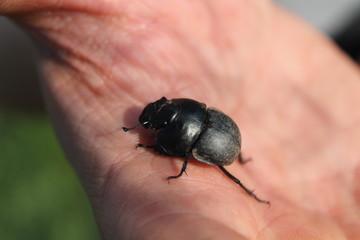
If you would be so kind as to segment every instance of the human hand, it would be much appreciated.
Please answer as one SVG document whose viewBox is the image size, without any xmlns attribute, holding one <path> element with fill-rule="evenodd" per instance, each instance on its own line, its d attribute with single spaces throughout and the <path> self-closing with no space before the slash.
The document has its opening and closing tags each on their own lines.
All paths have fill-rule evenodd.
<svg viewBox="0 0 360 240">
<path fill-rule="evenodd" d="M 43 54 L 42 67 L 46 77 L 43 81 L 44 91 L 51 116 L 63 146 L 90 198 L 103 239 L 204 239 L 359 239 L 360 216 L 359 207 L 360 196 L 359 173 L 360 112 L 356 110 L 360 103 L 360 76 L 358 67 L 339 52 L 328 40 L 267 1 L 165 1 L 85 1 L 16 1 L 0 2 L 0 13 L 8 14 L 23 25 L 41 42 Z M 151 143 L 154 133 L 142 129 L 125 134 L 120 127 L 134 125 L 144 105 L 163 96 L 170 98 L 188 97 L 218 108 L 233 118 L 239 125 L 243 139 L 243 154 L 254 161 L 242 166 L 237 162 L 226 168 L 249 188 L 256 189 L 257 196 L 271 202 L 271 207 L 256 201 L 229 179 L 217 168 L 191 160 L 187 169 L 188 176 L 166 182 L 165 177 L 179 173 L 183 159 L 161 156 L 142 149 L 135 150 L 136 143 Z"/>
</svg>

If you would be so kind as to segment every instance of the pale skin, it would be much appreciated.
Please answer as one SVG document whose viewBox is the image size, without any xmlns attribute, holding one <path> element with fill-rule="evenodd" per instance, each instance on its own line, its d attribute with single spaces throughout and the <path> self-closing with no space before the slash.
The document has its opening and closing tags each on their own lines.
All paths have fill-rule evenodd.
<svg viewBox="0 0 360 240">
<path fill-rule="evenodd" d="M 45 75 L 42 82 L 49 111 L 64 149 L 89 196 L 100 231 L 104 239 L 354 239 L 360 239 L 360 110 L 360 72 L 357 64 L 351 61 L 326 38 L 269 1 L 250 0 L 200 1 L 148 1 L 32 0 L 0 1 L 0 12 L 21 23 L 38 41 L 44 55 L 41 66 Z M 135 125 L 139 114 L 145 105 L 164 96 L 171 98 L 185 97 L 195 99 L 222 110 L 238 123 L 243 137 L 242 154 L 253 159 L 243 166 L 237 161 L 226 168 L 262 199 L 271 201 L 271 206 L 257 202 L 215 167 L 190 160 L 186 175 L 166 182 L 166 177 L 179 174 L 184 159 L 161 156 L 150 150 L 134 147 L 138 143 L 153 144 L 154 132 L 138 129 L 124 134 L 121 127 Z"/>
</svg>

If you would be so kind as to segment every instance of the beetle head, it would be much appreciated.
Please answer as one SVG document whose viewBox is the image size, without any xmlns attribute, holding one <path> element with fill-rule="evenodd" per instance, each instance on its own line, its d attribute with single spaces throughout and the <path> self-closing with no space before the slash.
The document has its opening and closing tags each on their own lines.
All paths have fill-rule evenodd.
<svg viewBox="0 0 360 240">
<path fill-rule="evenodd" d="M 167 100 L 164 96 L 162 98 L 154 102 L 147 105 L 144 109 L 142 113 L 139 118 L 139 121 L 145 128 L 156 129 L 164 128 L 166 124 L 170 123 L 176 116 L 178 112 L 178 107 L 174 104 L 173 104 L 171 100 Z"/>
</svg>

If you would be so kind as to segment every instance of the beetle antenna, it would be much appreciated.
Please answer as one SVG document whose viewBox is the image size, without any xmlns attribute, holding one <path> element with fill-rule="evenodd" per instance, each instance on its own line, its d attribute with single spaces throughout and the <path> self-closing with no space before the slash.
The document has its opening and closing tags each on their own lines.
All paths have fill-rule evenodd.
<svg viewBox="0 0 360 240">
<path fill-rule="evenodd" d="M 123 130 L 126 132 L 130 130 L 132 130 L 144 125 L 148 123 L 149 122 L 143 122 L 145 123 L 141 123 L 139 124 L 129 128 L 123 127 Z"/>
</svg>

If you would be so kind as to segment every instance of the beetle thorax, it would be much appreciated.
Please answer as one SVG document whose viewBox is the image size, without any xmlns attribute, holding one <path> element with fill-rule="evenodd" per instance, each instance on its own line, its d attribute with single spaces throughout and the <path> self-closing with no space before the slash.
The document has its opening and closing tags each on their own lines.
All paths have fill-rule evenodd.
<svg viewBox="0 0 360 240">
<path fill-rule="evenodd" d="M 170 101 L 165 98 L 164 100 L 163 98 L 153 103 L 148 104 L 139 118 L 140 123 L 145 123 L 144 126 L 151 129 L 159 129 L 163 128 L 168 124 L 172 122 L 176 117 L 179 111 L 178 106 L 174 104 Z"/>
</svg>

